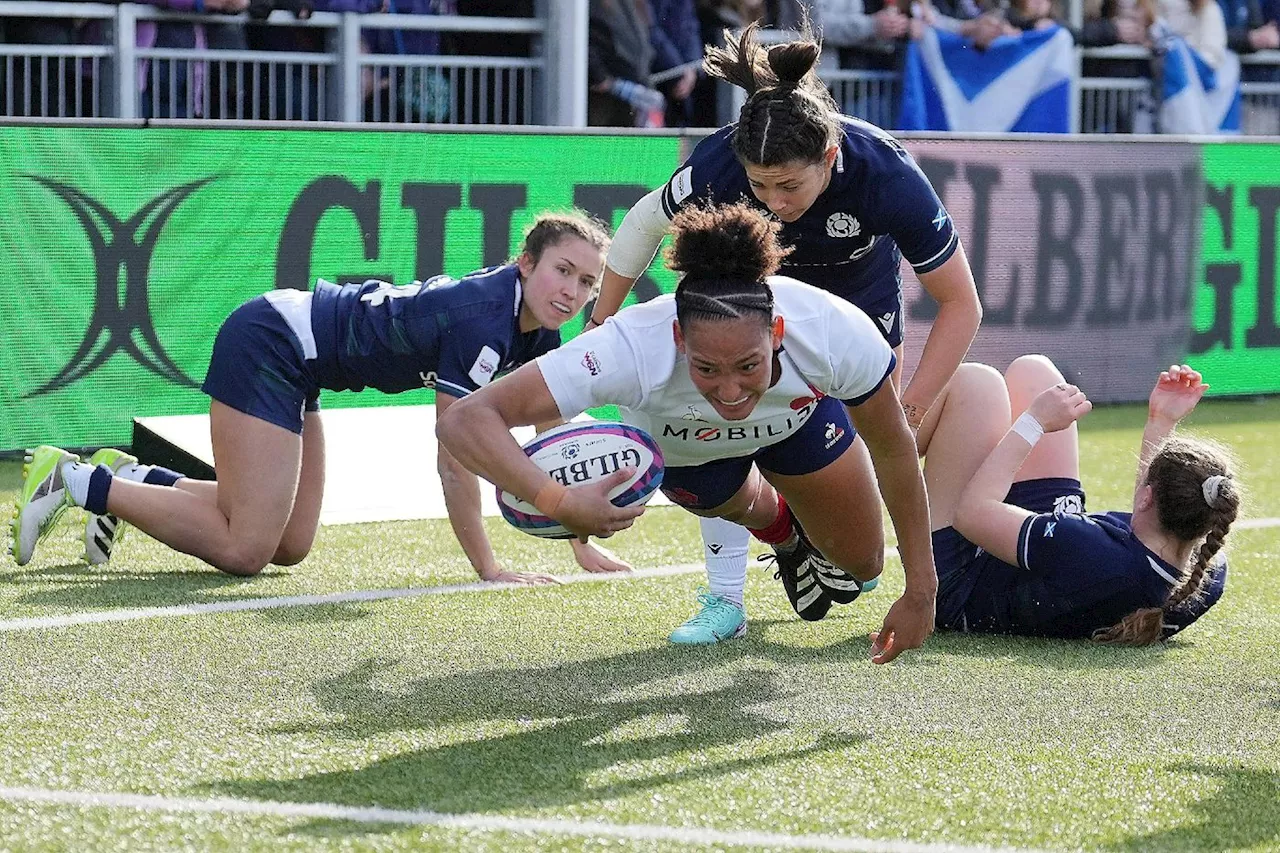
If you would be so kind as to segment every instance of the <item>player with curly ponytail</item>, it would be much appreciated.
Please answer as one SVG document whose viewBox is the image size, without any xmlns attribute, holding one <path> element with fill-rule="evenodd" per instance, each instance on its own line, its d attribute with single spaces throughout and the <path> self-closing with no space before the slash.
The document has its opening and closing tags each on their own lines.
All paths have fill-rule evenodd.
<svg viewBox="0 0 1280 853">
<path fill-rule="evenodd" d="M 661 448 L 665 462 L 662 490 L 672 501 L 699 515 L 734 521 L 774 548 L 778 576 L 795 611 L 809 621 L 823 618 L 833 602 L 849 603 L 880 574 L 885 559 L 881 497 L 893 520 L 906 577 L 906 592 L 890 609 L 873 650 L 873 661 L 888 662 L 903 650 L 919 646 L 932 631 L 936 587 L 925 494 L 914 443 L 891 379 L 896 363 L 892 350 L 867 315 L 837 296 L 775 273 L 789 254 L 778 242 L 779 225 L 746 204 L 685 207 L 676 217 L 668 264 L 682 276 L 675 292 L 622 311 L 603 324 L 450 407 L 436 426 L 440 440 L 467 468 L 528 501 L 556 485 L 523 452 L 508 431 L 512 426 L 571 418 L 592 407 L 617 404 L 625 421 L 645 429 Z M 587 487 L 559 491 L 552 517 L 580 536 L 606 536 L 629 526 L 644 509 L 614 507 L 603 491 Z M 740 636 L 747 629 L 741 608 L 707 596 L 703 613 L 718 637 Z"/>
<path fill-rule="evenodd" d="M 1065 382 L 1053 363 L 1041 356 L 1023 356 L 1012 363 L 1004 376 L 984 365 L 963 364 L 919 433 L 927 448 L 926 471 L 939 582 L 937 621 L 940 628 L 966 631 L 1085 638 L 1107 643 L 1146 645 L 1184 629 L 1219 599 L 1225 586 L 1226 565 L 1219 552 L 1240 509 L 1241 491 L 1226 453 L 1208 442 L 1171 436 L 1176 424 L 1192 411 L 1207 388 L 1200 374 L 1183 364 L 1162 372 L 1151 395 L 1131 512 L 1085 513 L 1085 498 L 1079 479 L 1076 421 L 1092 408 L 1083 392 Z"/>
<path fill-rule="evenodd" d="M 744 200 L 779 222 L 781 242 L 795 249 L 782 263 L 780 271 L 851 302 L 871 316 L 899 359 L 893 383 L 900 385 L 904 349 L 900 260 L 905 256 L 927 292 L 940 304 L 922 359 L 900 398 L 910 426 L 916 430 L 962 359 L 978 328 L 982 311 L 971 272 L 953 223 L 924 173 L 893 136 L 865 122 L 842 115 L 815 71 L 822 47 L 806 30 L 793 41 L 765 47 L 754 25 L 726 38 L 726 48 L 708 47 L 703 65 L 709 76 L 739 86 L 747 94 L 737 122 L 702 140 L 665 186 L 643 197 L 624 217 L 609 253 L 602 288 L 587 327 L 599 324 L 622 305 L 636 278 L 646 270 L 678 212 L 703 202 L 730 203 Z M 715 519 L 702 522 L 712 596 L 742 608 L 748 538 L 743 530 Z M 697 616 L 672 634 L 673 643 L 714 643 L 717 638 Z"/>
</svg>

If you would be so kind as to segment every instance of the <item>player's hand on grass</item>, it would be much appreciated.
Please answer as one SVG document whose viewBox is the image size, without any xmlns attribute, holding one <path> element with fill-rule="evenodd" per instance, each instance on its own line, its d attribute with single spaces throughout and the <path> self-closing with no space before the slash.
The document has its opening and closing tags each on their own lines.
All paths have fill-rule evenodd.
<svg viewBox="0 0 1280 853">
<path fill-rule="evenodd" d="M 631 571 L 633 567 L 628 563 L 620 559 L 609 550 L 592 543 L 585 543 L 575 539 L 571 541 L 574 554 L 579 566 L 585 571 L 591 573 L 602 573 L 625 572 Z"/>
<path fill-rule="evenodd" d="M 908 590 L 891 607 L 885 618 L 880 631 L 870 633 L 872 643 L 871 658 L 875 664 L 887 664 L 907 649 L 919 648 L 933 632 L 936 601 L 936 596 Z"/>
<path fill-rule="evenodd" d="M 500 568 L 495 571 L 481 574 L 481 581 L 496 583 L 508 583 L 528 585 L 538 585 L 559 584 L 560 580 L 548 574 L 533 572 L 524 572 L 508 571 Z"/>
<path fill-rule="evenodd" d="M 1187 365 L 1174 365 L 1161 373 L 1149 399 L 1149 420 L 1166 420 L 1175 423 L 1191 413 L 1210 386 L 1203 383 L 1201 374 Z"/>
<path fill-rule="evenodd" d="M 1026 412 L 1036 419 L 1047 433 L 1063 430 L 1092 410 L 1092 404 L 1078 387 L 1063 381 L 1043 391 L 1033 399 Z"/>
<path fill-rule="evenodd" d="M 606 538 L 631 526 L 644 510 L 644 505 L 625 507 L 614 506 L 607 495 L 610 491 L 626 482 L 636 474 L 636 468 L 627 466 L 598 482 L 567 490 L 556 513 L 556 519 L 581 539 L 591 536 Z"/>
</svg>

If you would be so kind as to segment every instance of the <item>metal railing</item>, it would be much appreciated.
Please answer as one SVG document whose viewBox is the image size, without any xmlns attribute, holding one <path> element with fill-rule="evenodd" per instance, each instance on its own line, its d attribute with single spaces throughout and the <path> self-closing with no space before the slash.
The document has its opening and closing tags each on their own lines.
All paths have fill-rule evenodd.
<svg viewBox="0 0 1280 853">
<path fill-rule="evenodd" d="M 64 23 L 59 39 L 94 42 L 47 44 L 0 43 L 0 115 L 58 117 L 291 119 L 468 124 L 586 124 L 586 0 L 543 0 L 537 18 L 513 18 L 316 12 L 303 21 L 277 10 L 265 21 L 251 21 L 245 16 L 173 13 L 138 4 L 18 2 L 0 0 L 0 25 L 26 17 Z M 508 35 L 529 40 L 529 56 L 478 56 L 368 52 L 372 34 L 382 31 L 456 33 L 461 43 L 468 34 Z M 203 34 L 205 45 L 195 48 L 139 45 L 139 32 L 155 24 L 187 26 Z M 287 34 L 308 49 L 286 51 L 249 48 L 249 35 Z"/>
<path fill-rule="evenodd" d="M 261 23 L 237 16 L 171 13 L 147 5 L 0 0 L 0 26 L 26 17 L 63 30 L 60 44 L 0 43 L 0 116 L 235 119 L 240 120 L 324 120 L 420 123 L 585 126 L 587 0 L 539 0 L 537 18 L 496 18 L 317 12 L 304 21 L 278 10 Z M 1132 76 L 1082 76 L 1073 79 L 1073 131 L 1111 133 L 1152 131 L 1157 102 L 1147 67 L 1151 54 L 1143 47 L 1122 45 L 1076 50 L 1082 66 L 1104 61 L 1135 64 Z M 822 67 L 821 74 L 844 112 L 892 128 L 902 90 L 897 72 Z M 1280 50 L 1242 56 L 1242 129 L 1245 134 L 1280 134 Z M 486 56 L 369 52 L 371 42 L 387 32 L 453 34 L 462 45 L 469 34 L 486 34 L 527 40 L 528 56 Z M 200 48 L 139 45 L 139 34 L 158 25 L 200 28 L 205 37 Z M 725 86 L 721 119 L 732 120 L 741 104 L 742 90 Z M 281 51 L 253 44 L 283 34 L 304 49 Z M 784 40 L 795 34 L 765 30 L 766 41 Z M 672 78 L 685 71 L 683 65 L 653 79 Z"/>
</svg>

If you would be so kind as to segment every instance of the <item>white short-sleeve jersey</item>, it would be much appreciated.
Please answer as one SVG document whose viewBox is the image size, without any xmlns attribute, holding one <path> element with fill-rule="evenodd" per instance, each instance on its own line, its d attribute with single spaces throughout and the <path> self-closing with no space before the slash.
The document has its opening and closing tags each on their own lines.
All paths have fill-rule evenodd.
<svg viewBox="0 0 1280 853">
<path fill-rule="evenodd" d="M 672 333 L 677 309 L 672 295 L 666 295 L 623 310 L 601 325 L 535 360 L 565 420 L 595 406 L 617 404 L 625 421 L 648 431 L 661 447 L 667 466 L 682 467 L 747 455 L 788 438 L 808 420 L 818 397 L 831 396 L 856 406 L 875 393 L 894 370 L 894 354 L 867 314 L 844 300 L 793 279 L 774 275 L 769 281 L 774 293 L 775 314 L 784 318 L 784 336 L 779 358 L 781 373 L 747 418 L 733 422 L 720 417 L 693 385 L 686 357 L 677 351 Z"/>
</svg>

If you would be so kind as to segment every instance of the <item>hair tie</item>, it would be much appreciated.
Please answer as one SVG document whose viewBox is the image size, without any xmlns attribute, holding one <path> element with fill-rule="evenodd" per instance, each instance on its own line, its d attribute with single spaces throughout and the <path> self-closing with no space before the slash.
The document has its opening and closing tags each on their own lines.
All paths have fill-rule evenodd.
<svg viewBox="0 0 1280 853">
<path fill-rule="evenodd" d="M 1218 504 L 1222 483 L 1229 478 L 1222 475 L 1213 475 L 1205 479 L 1202 485 L 1202 493 L 1205 501 L 1211 509 L 1219 509 Z"/>
</svg>

